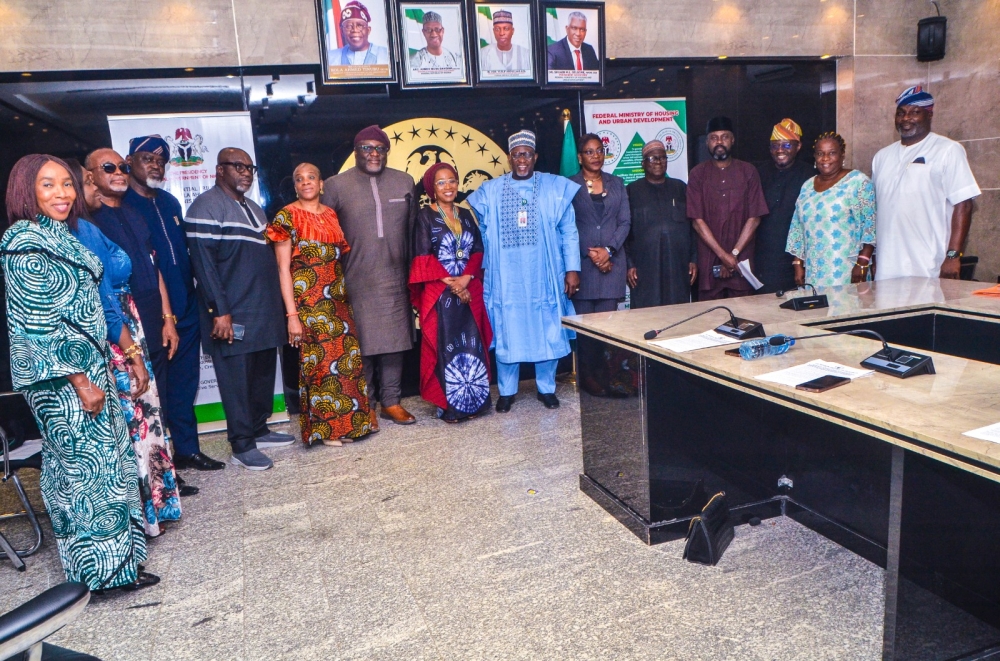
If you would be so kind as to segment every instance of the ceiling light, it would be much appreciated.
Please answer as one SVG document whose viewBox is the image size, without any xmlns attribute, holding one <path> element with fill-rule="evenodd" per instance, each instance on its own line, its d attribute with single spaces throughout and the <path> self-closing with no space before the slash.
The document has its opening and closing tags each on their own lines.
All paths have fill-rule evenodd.
<svg viewBox="0 0 1000 661">
<path fill-rule="evenodd" d="M 193 72 L 195 69 L 191 67 L 189 67 L 184 69 L 185 72 Z"/>
<path fill-rule="evenodd" d="M 721 55 L 717 57 L 719 58 L 717 59 L 722 60 L 726 59 L 729 57 L 726 55 Z"/>
<path fill-rule="evenodd" d="M 821 60 L 825 60 L 830 58 L 833 57 L 829 54 L 825 54 L 821 56 L 820 57 Z"/>
<path fill-rule="evenodd" d="M 29 72 L 24 72 L 20 74 L 23 77 L 30 77 L 33 75 Z"/>
</svg>

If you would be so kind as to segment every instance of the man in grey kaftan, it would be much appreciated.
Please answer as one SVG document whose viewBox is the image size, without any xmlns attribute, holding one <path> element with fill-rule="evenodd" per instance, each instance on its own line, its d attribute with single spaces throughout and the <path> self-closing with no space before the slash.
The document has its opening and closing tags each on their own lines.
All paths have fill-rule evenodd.
<svg viewBox="0 0 1000 661">
<path fill-rule="evenodd" d="M 380 372 L 378 397 L 382 405 L 382 417 L 400 424 L 411 424 L 416 419 L 400 405 L 403 353 L 412 348 L 412 311 L 408 287 L 410 262 L 409 243 L 416 207 L 413 178 L 408 174 L 386 167 L 390 139 L 376 126 L 369 126 L 355 137 L 356 166 L 325 181 L 322 202 L 336 211 L 350 249 L 344 261 L 345 283 L 354 314 L 367 382 L 372 385 L 376 367 Z"/>
</svg>

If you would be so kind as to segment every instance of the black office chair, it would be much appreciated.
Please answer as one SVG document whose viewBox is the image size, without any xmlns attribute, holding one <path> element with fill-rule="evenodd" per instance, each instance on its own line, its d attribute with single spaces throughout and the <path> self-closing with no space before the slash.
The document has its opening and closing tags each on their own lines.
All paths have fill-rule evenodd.
<svg viewBox="0 0 1000 661">
<path fill-rule="evenodd" d="M 77 618 L 90 600 L 90 592 L 85 584 L 66 582 L 49 589 L 27 602 L 0 617 L 0 659 L 7 661 L 101 661 L 95 657 L 47 644 L 44 640 Z"/>
<path fill-rule="evenodd" d="M 25 566 L 21 558 L 29 556 L 40 548 L 42 541 L 42 532 L 40 524 L 18 476 L 18 471 L 25 468 L 41 471 L 41 445 L 39 441 L 40 436 L 24 397 L 16 393 L 0 395 L 0 409 L 5 424 L 0 427 L 0 444 L 2 451 L 3 472 L 1 484 L 12 483 L 23 508 L 21 512 L 0 515 L 0 521 L 16 518 L 26 517 L 31 525 L 35 539 L 32 547 L 22 550 L 14 549 L 0 531 L 0 549 L 10 560 L 19 571 L 25 571 Z M 5 426 L 9 427 L 13 433 L 9 435 Z"/>
</svg>

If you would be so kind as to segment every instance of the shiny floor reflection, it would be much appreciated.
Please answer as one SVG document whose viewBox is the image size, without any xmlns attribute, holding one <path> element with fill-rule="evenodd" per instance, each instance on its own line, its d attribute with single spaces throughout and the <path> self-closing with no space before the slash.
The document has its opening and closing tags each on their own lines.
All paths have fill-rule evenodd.
<svg viewBox="0 0 1000 661">
<path fill-rule="evenodd" d="M 227 468 L 219 474 L 183 473 L 202 493 L 184 501 L 185 520 L 151 543 L 149 569 L 165 579 L 153 589 L 94 600 L 79 620 L 52 640 L 106 659 L 299 659 L 878 659 L 882 640 L 882 570 L 787 518 L 772 519 L 755 528 L 740 526 L 720 565 L 710 569 L 681 560 L 683 540 L 647 547 L 578 489 L 582 464 L 578 397 L 571 386 L 559 385 L 562 408 L 550 412 L 533 398 L 533 384 L 525 382 L 512 412 L 451 426 L 431 418 L 432 408 L 413 398 L 403 403 L 420 418 L 413 427 L 386 425 L 373 439 L 341 448 L 295 446 L 269 451 L 276 468 L 261 474 Z M 41 552 L 27 560 L 28 571 L 22 575 L 0 560 L 0 612 L 10 609 L 62 578 L 51 534 Z M 205 452 L 220 458 L 229 455 L 223 437 L 205 437 Z M 22 523 L 5 523 L 3 529 L 17 543 Z M 0 487 L 0 512 L 9 508 L 8 490 Z M 36 479 L 29 477 L 33 501 L 40 504 Z"/>
</svg>

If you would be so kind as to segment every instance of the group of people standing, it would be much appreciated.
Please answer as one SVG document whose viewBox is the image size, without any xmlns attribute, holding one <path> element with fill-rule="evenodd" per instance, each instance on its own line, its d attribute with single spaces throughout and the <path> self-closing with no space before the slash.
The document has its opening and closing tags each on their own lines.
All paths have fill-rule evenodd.
<svg viewBox="0 0 1000 661">
<path fill-rule="evenodd" d="M 688 184 L 667 177 L 667 148 L 655 139 L 641 149 L 644 177 L 628 185 L 604 171 L 605 151 L 601 137 L 589 133 L 578 140 L 579 173 L 571 178 L 536 172 L 536 137 L 526 129 L 509 136 L 509 173 L 482 184 L 467 200 L 471 210 L 456 205 L 460 174 L 449 163 L 432 164 L 421 180 L 430 204 L 421 209 L 411 175 L 386 167 L 391 140 L 377 125 L 364 128 L 354 139 L 355 166 L 324 181 L 318 167 L 304 162 L 292 172 L 296 198 L 270 219 L 248 195 L 258 168 L 244 150 L 226 147 L 218 155 L 215 186 L 195 199 L 184 216 L 178 201 L 163 188 L 170 147 L 158 135 L 133 138 L 126 159 L 111 149 L 98 149 L 81 164 L 38 153 L 21 158 L 11 171 L 6 200 L 10 225 L 1 242 L 14 387 L 26 395 L 44 438 L 41 486 L 67 577 L 97 590 L 146 588 L 160 580 L 143 570 L 147 539 L 181 516 L 181 497 L 198 493 L 179 478 L 175 469 L 219 470 L 225 465 L 200 453 L 193 407 L 199 378 L 199 343 L 214 363 L 235 466 L 264 471 L 274 464 L 260 449 L 292 444 L 294 437 L 269 430 L 278 348 L 288 343 L 299 349 L 301 441 L 340 447 L 378 431 L 377 398 L 382 419 L 409 425 L 416 420 L 400 403 L 404 353 L 413 347 L 415 308 L 421 328 L 420 392 L 446 423 L 460 422 L 491 410 L 490 373 L 498 380 L 497 413 L 507 413 L 516 401 L 522 364 L 533 364 L 537 397 L 547 409 L 558 408 L 555 379 L 557 362 L 572 350 L 563 316 L 617 310 L 629 287 L 634 308 L 688 302 L 696 283 L 700 300 L 751 294 L 743 263 L 773 291 L 804 284 L 837 285 L 871 279 L 878 259 L 879 278 L 914 276 L 956 277 L 978 189 L 960 144 L 930 132 L 934 98 L 918 86 L 898 96 L 895 123 L 901 139 L 875 155 L 873 179 L 844 167 L 845 141 L 836 133 L 821 134 L 814 144 L 814 167 L 797 160 L 803 131 L 789 118 L 775 126 L 769 142 L 773 165 L 759 169 L 731 157 L 736 130 L 725 116 L 707 123 L 709 160 L 692 169 Z"/>
</svg>

